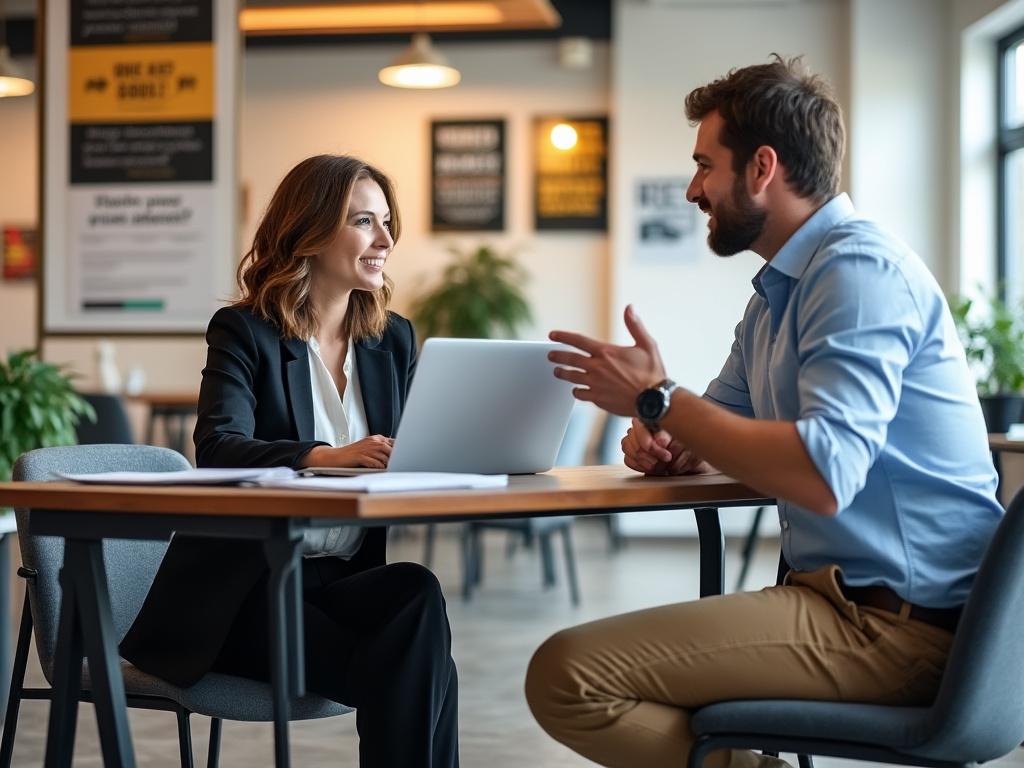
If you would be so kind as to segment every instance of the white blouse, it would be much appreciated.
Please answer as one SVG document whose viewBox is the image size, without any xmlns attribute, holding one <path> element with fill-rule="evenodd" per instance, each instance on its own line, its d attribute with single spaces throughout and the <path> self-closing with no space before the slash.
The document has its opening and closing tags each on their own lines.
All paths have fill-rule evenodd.
<svg viewBox="0 0 1024 768">
<path fill-rule="evenodd" d="M 343 369 L 346 379 L 344 394 L 339 394 L 336 384 L 320 354 L 320 345 L 314 336 L 308 342 L 314 424 L 314 439 L 339 448 L 367 437 L 369 433 L 357 371 L 353 341 L 349 341 Z M 347 559 L 353 556 L 362 542 L 365 532 L 364 528 L 353 526 L 341 526 L 329 528 L 307 529 L 304 534 L 303 553 L 305 557 L 335 556 Z"/>
</svg>

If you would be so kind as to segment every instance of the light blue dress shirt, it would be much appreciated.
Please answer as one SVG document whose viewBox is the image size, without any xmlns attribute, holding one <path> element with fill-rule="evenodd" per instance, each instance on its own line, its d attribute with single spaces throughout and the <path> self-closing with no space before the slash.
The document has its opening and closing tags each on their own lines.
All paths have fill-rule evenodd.
<svg viewBox="0 0 1024 768">
<path fill-rule="evenodd" d="M 752 280 L 755 291 L 736 330 L 734 346 L 718 378 L 710 383 L 704 397 L 747 417 L 794 422 L 809 454 L 837 500 L 839 512 L 834 518 L 821 516 L 779 499 L 783 553 L 792 568 L 807 571 L 838 563 L 849 585 L 885 584 L 907 601 L 929 607 L 952 607 L 964 603 L 985 548 L 1004 511 L 995 498 L 996 478 L 975 386 L 943 294 L 921 259 L 900 241 L 858 215 L 844 193 L 820 208 Z"/>
</svg>

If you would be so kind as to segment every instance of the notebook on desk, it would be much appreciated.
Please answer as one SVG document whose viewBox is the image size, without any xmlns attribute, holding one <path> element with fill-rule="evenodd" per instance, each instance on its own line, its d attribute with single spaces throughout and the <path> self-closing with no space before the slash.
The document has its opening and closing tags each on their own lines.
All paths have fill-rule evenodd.
<svg viewBox="0 0 1024 768">
<path fill-rule="evenodd" d="M 547 471 L 553 465 L 574 405 L 571 383 L 555 378 L 547 353 L 562 346 L 550 342 L 432 338 L 425 341 L 387 469 L 311 467 L 302 471 L 311 475 L 349 476 L 380 472 L 444 472 L 490 474 L 529 474 Z"/>
</svg>

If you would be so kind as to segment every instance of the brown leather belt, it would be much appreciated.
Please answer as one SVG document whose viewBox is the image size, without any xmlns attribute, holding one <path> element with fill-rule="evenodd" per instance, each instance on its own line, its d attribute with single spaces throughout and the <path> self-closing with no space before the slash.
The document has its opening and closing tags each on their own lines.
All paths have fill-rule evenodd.
<svg viewBox="0 0 1024 768">
<path fill-rule="evenodd" d="M 875 608 L 900 615 L 905 601 L 889 588 L 879 585 L 860 587 L 849 586 L 844 584 L 841 588 L 843 593 L 849 600 L 862 606 Z M 954 633 L 962 611 L 962 607 L 939 609 L 910 604 L 909 618 L 929 624 Z"/>
</svg>

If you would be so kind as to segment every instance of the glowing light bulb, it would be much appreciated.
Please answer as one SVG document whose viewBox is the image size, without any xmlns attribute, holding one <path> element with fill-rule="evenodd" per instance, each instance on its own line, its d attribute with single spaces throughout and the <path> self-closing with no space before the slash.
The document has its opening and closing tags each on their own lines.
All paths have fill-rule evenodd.
<svg viewBox="0 0 1024 768">
<path fill-rule="evenodd" d="M 578 139 L 577 131 L 570 125 L 565 123 L 560 123 L 551 128 L 550 138 L 552 145 L 558 149 L 564 151 L 569 150 L 576 146 Z"/>
</svg>

